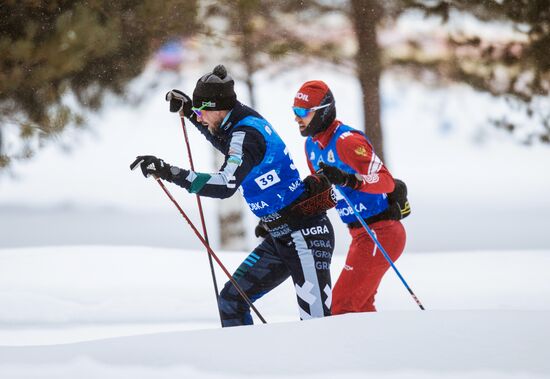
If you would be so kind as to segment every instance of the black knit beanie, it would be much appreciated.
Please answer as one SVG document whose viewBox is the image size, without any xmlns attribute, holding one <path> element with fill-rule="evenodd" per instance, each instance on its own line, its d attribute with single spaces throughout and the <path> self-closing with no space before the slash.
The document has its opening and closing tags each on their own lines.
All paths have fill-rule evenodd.
<svg viewBox="0 0 550 379">
<path fill-rule="evenodd" d="M 230 110 L 236 105 L 236 95 L 234 91 L 234 81 L 230 75 L 228 75 L 226 68 L 222 65 L 217 65 L 211 73 L 207 73 L 198 80 L 193 95 L 193 106 L 196 108 L 200 108 L 204 106 L 203 110 Z"/>
</svg>

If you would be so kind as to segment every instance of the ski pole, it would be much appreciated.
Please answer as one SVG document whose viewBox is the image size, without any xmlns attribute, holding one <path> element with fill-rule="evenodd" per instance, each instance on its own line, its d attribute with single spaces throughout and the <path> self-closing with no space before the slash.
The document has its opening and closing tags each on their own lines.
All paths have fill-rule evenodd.
<svg viewBox="0 0 550 379">
<path fill-rule="evenodd" d="M 421 310 L 425 310 L 425 309 L 417 297 L 407 283 L 396 267 L 394 263 L 378 240 L 373 232 L 369 227 L 366 222 L 355 208 L 353 203 L 349 199 L 343 192 L 344 191 L 338 190 L 343 197 L 348 205 L 352 210 L 354 214 L 359 221 L 382 253 L 385 258 L 389 263 L 396 273 Z"/>
<path fill-rule="evenodd" d="M 221 324 L 223 328 L 222 315 L 221 310 L 219 304 L 219 292 L 215 273 L 214 268 L 212 256 L 208 253 L 208 258 L 210 267 L 215 294 L 220 320 Z M 190 165 L 191 170 L 195 171 L 189 140 L 185 123 L 184 117 L 182 113 L 180 113 L 180 118 L 189 159 Z M 202 226 L 203 234 L 205 240 L 207 244 L 209 244 L 209 240 L 201 201 L 200 197 L 197 193 L 196 199 Z"/>
<path fill-rule="evenodd" d="M 155 179 L 160 186 L 173 203 L 190 226 L 196 235 L 207 250 L 208 254 L 214 258 L 220 267 L 227 276 L 236 289 L 245 301 L 255 313 L 264 324 L 268 323 L 266 321 L 255 307 L 252 302 L 240 286 L 232 276 L 214 252 L 210 246 L 206 241 L 201 235 L 190 219 L 177 202 L 159 178 L 155 177 Z"/>
</svg>

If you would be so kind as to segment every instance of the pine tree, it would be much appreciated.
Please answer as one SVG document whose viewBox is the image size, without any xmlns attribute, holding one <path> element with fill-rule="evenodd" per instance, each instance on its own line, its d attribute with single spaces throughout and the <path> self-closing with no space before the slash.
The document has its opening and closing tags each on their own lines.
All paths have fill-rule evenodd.
<svg viewBox="0 0 550 379">
<path fill-rule="evenodd" d="M 448 33 L 444 42 L 447 47 L 445 55 L 433 57 L 423 54 L 425 44 L 411 36 L 409 43 L 408 54 L 397 57 L 390 57 L 389 62 L 393 67 L 405 67 L 418 78 L 431 78 L 439 82 L 455 82 L 467 84 L 476 90 L 507 99 L 513 109 L 522 109 L 530 119 L 530 123 L 520 123 L 505 116 L 499 118 L 491 117 L 494 124 L 511 132 L 519 131 L 524 136 L 521 141 L 528 144 L 538 141 L 550 144 L 550 112 L 547 101 L 550 89 L 550 1 L 546 0 L 491 0 L 476 2 L 461 0 L 456 1 L 438 0 L 434 1 L 404 0 L 398 2 L 403 9 L 414 9 L 422 11 L 428 17 L 438 17 L 442 26 L 469 15 L 482 25 L 505 28 L 513 35 L 506 40 L 494 41 L 481 34 L 469 35 L 463 32 Z M 422 75 L 427 72 L 431 75 Z"/>
<path fill-rule="evenodd" d="M 171 36 L 189 33 L 195 25 L 196 1 L 172 0 L 159 2 L 152 0 L 136 2 L 121 2 L 102 0 L 72 1 L 54 0 L 46 2 L 9 0 L 0 3 L 0 124 L 16 126 L 19 130 L 21 148 L 2 154 L 0 161 L 0 167 L 8 165 L 10 159 L 27 158 L 34 154 L 35 146 L 30 141 L 38 141 L 39 146 L 61 133 L 69 125 L 85 125 L 83 114 L 84 110 L 98 110 L 102 105 L 104 95 L 108 92 L 122 96 L 128 83 L 142 72 L 153 50 Z M 80 109 L 67 105 L 65 100 L 70 93 L 77 101 Z"/>
</svg>

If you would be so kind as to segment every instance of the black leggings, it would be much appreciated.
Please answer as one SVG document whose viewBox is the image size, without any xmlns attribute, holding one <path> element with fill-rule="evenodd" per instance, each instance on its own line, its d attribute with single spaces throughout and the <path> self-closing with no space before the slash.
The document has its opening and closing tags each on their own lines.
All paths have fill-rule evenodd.
<svg viewBox="0 0 550 379">
<path fill-rule="evenodd" d="M 307 220 L 301 228 L 293 230 L 290 234 L 278 237 L 268 236 L 241 264 L 234 273 L 233 277 L 250 299 L 253 302 L 279 285 L 290 276 L 294 282 L 301 320 L 330 315 L 332 295 L 330 271 L 330 266 L 334 245 L 334 234 L 332 226 L 326 215 L 320 215 Z M 220 295 L 220 305 L 223 326 L 249 325 L 253 323 L 248 305 L 229 280 L 225 285 Z"/>
</svg>

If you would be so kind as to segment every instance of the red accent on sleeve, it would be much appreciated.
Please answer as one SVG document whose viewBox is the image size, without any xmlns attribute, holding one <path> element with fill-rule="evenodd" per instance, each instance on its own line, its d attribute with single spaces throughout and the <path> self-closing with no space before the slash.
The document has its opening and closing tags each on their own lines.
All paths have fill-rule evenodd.
<svg viewBox="0 0 550 379">
<path fill-rule="evenodd" d="M 342 161 L 351 167 L 358 173 L 363 175 L 363 185 L 357 190 L 375 194 L 388 193 L 394 190 L 395 184 L 392 175 L 379 158 L 374 153 L 371 145 L 364 136 L 359 133 L 347 133 L 339 137 L 336 143 L 336 148 L 338 155 Z"/>
</svg>

